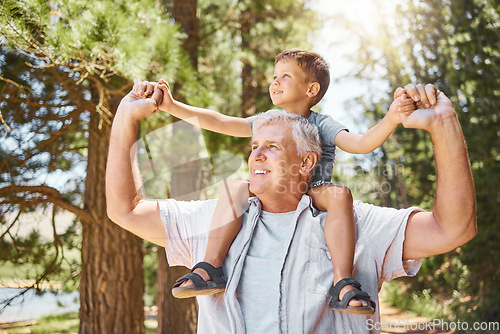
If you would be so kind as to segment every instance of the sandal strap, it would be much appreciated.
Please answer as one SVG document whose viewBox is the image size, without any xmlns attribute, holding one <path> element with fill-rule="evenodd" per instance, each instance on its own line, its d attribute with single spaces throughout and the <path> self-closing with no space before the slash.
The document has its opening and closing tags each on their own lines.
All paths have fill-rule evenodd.
<svg viewBox="0 0 500 334">
<path fill-rule="evenodd" d="M 346 292 L 341 300 L 338 305 L 342 308 L 346 308 L 351 300 L 351 299 L 356 298 L 362 299 L 370 303 L 372 302 L 368 293 L 365 292 L 360 290 L 351 290 L 347 292 Z"/>
<path fill-rule="evenodd" d="M 359 290 L 361 290 L 361 284 L 356 280 L 352 278 L 345 278 L 336 283 L 334 287 L 333 285 L 330 290 L 330 293 L 335 300 L 339 299 L 340 292 L 345 286 L 350 285 L 354 287 Z"/>
<path fill-rule="evenodd" d="M 216 284 L 224 283 L 225 285 L 226 281 L 222 267 L 220 267 L 216 268 L 209 263 L 207 262 L 199 262 L 192 268 L 191 272 L 193 272 L 196 268 L 200 268 L 206 271 L 206 272 L 210 278 L 211 281 Z"/>
<path fill-rule="evenodd" d="M 200 275 L 196 273 L 191 272 L 177 279 L 173 287 L 178 287 L 183 283 L 186 281 L 190 280 L 192 281 L 195 288 L 203 288 L 208 286 L 207 284 Z"/>
</svg>

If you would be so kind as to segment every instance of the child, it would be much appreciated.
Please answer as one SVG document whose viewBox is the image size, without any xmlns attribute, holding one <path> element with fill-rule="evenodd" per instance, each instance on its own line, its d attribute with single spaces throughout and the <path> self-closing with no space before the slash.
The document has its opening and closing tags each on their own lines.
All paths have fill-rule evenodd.
<svg viewBox="0 0 500 334">
<path fill-rule="evenodd" d="M 403 96 L 393 102 L 386 116 L 376 125 L 363 135 L 352 134 L 344 127 L 330 117 L 311 111 L 310 108 L 319 102 L 327 90 L 330 80 L 328 65 L 324 59 L 314 52 L 293 49 L 280 53 L 275 60 L 275 71 L 269 91 L 273 104 L 289 112 L 301 115 L 318 128 L 322 145 L 322 157 L 314 173 L 313 181 L 307 193 L 312 199 L 315 207 L 327 213 L 324 230 L 326 243 L 330 252 L 334 271 L 334 285 L 330 291 L 332 298 L 330 302 L 330 308 L 337 311 L 359 314 L 374 314 L 375 304 L 367 293 L 362 291 L 359 283 L 352 278 L 355 242 L 355 227 L 352 197 L 349 188 L 333 185 L 331 179 L 336 146 L 350 153 L 363 154 L 370 152 L 380 146 L 400 123 L 399 112 L 410 112 L 416 108 L 412 100 Z M 226 282 L 222 268 L 225 256 L 241 227 L 241 217 L 249 198 L 248 181 L 234 181 L 226 184 L 222 191 L 212 219 L 207 249 L 204 260 L 193 267 L 191 272 L 178 279 L 172 290 L 174 296 L 180 298 L 214 294 L 224 291 Z M 167 82 L 160 80 L 158 87 L 163 90 L 164 94 L 160 109 L 182 119 L 196 116 L 201 128 L 233 136 L 250 137 L 254 116 L 245 119 L 223 115 L 214 111 L 188 106 L 172 99 Z M 134 84 L 134 93 L 147 96 L 152 92 L 151 83 Z M 267 171 L 253 171 L 261 174 Z"/>
</svg>

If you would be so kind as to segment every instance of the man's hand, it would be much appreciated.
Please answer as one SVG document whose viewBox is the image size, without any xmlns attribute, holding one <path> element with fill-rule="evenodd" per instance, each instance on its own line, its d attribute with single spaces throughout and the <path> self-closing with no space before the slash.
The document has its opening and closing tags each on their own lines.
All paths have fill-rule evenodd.
<svg viewBox="0 0 500 334">
<path fill-rule="evenodd" d="M 160 79 L 158 83 L 146 81 L 139 82 L 135 83 L 133 89 L 133 93 L 140 97 L 147 98 L 151 97 L 154 94 L 155 90 L 159 88 L 163 93 L 163 97 L 158 105 L 158 109 L 169 113 L 175 101 L 172 96 L 169 85 L 164 79 Z"/>
<path fill-rule="evenodd" d="M 450 100 L 441 92 L 432 85 L 429 84 L 423 89 L 421 84 L 416 86 L 410 85 L 405 86 L 405 89 L 412 98 L 421 101 L 422 104 L 418 104 L 420 108 L 412 112 L 404 112 L 400 114 L 401 120 L 404 127 L 409 128 L 416 128 L 423 129 L 431 133 L 433 132 L 434 127 L 447 118 L 456 117 L 456 115 Z M 423 109 L 422 106 L 432 106 L 432 108 Z"/>
<path fill-rule="evenodd" d="M 409 84 L 405 86 L 404 91 L 416 102 L 419 109 L 428 109 L 432 107 L 436 103 L 436 99 L 438 90 L 434 85 L 428 83 L 425 87 L 421 84 L 413 85 L 414 84 Z"/>
<path fill-rule="evenodd" d="M 158 111 L 163 98 L 163 91 L 157 88 L 154 88 L 149 95 L 151 96 L 145 98 L 137 94 L 133 90 L 126 95 L 122 100 L 118 108 L 118 112 L 126 112 L 126 116 L 131 117 L 133 121 L 138 122 L 145 118 L 150 116 L 154 114 Z"/>
</svg>

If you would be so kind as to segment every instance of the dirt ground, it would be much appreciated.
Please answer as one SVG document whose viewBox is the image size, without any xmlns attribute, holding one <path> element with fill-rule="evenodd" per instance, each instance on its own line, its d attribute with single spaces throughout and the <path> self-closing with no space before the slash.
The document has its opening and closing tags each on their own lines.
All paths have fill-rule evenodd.
<svg viewBox="0 0 500 334">
<path fill-rule="evenodd" d="M 425 318 L 412 315 L 404 312 L 381 301 L 380 305 L 381 323 L 380 322 L 381 333 L 386 334 L 431 334 L 444 333 L 448 334 L 453 332 L 449 331 L 445 331 L 432 323 L 432 321 Z"/>
</svg>

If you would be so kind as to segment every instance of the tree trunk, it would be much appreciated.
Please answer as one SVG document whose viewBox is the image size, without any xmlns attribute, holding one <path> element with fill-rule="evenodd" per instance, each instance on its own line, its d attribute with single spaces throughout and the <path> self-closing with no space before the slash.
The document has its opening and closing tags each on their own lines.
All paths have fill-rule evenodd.
<svg viewBox="0 0 500 334">
<path fill-rule="evenodd" d="M 158 272 L 157 276 L 158 292 L 157 298 L 158 312 L 158 324 L 157 333 L 196 333 L 197 321 L 197 304 L 195 298 L 183 299 L 177 299 L 172 296 L 171 289 L 176 279 L 188 272 L 187 268 L 181 267 L 168 267 L 164 248 L 159 248 L 158 253 Z M 198 47 L 199 42 L 198 27 L 198 23 L 196 14 L 197 8 L 197 0 L 174 0 L 172 14 L 175 20 L 180 23 L 184 31 L 188 35 L 183 44 L 185 50 L 188 54 L 193 68 L 197 69 Z M 191 169 L 184 172 L 172 173 L 172 181 L 171 183 L 172 193 L 193 193 L 192 189 L 196 190 L 197 179 L 192 176 L 197 175 L 196 171 L 197 165 L 190 165 Z M 176 83 L 174 92 L 176 99 L 182 100 L 182 96 L 178 94 L 181 90 L 180 85 Z M 198 199 L 194 197 L 191 199 Z"/>
<path fill-rule="evenodd" d="M 189 54 L 190 62 L 194 69 L 197 69 L 198 57 L 199 33 L 197 15 L 197 0 L 174 0 L 172 12 L 173 17 L 182 27 L 183 31 L 187 34 L 187 38 L 184 39 L 183 46 L 184 50 Z"/>
<path fill-rule="evenodd" d="M 253 67 L 248 60 L 244 60 L 241 74 L 242 82 L 242 92 L 241 117 L 245 118 L 249 116 L 255 115 L 257 111 L 256 102 L 258 94 L 258 86 L 256 81 L 253 76 Z"/>
<path fill-rule="evenodd" d="M 242 94 L 241 113 L 241 117 L 245 118 L 256 113 L 256 103 L 259 92 L 258 84 L 253 74 L 254 68 L 248 58 L 243 58 L 242 61 L 243 65 L 241 74 L 242 84 Z M 241 45 L 243 51 L 250 54 L 254 52 L 250 48 L 250 31 L 255 23 L 255 13 L 251 7 L 242 12 L 240 19 Z"/>
<path fill-rule="evenodd" d="M 85 206 L 93 217 L 92 221 L 82 221 L 82 261 L 80 287 L 80 333 L 144 333 L 144 306 L 143 299 L 144 285 L 142 263 L 142 253 L 141 240 L 112 222 L 107 218 L 105 196 L 105 172 L 110 130 L 110 125 L 100 121 L 100 114 L 92 112 L 89 126 L 88 161 L 85 195 Z M 119 101 L 114 101 L 109 109 L 115 111 Z"/>
</svg>

